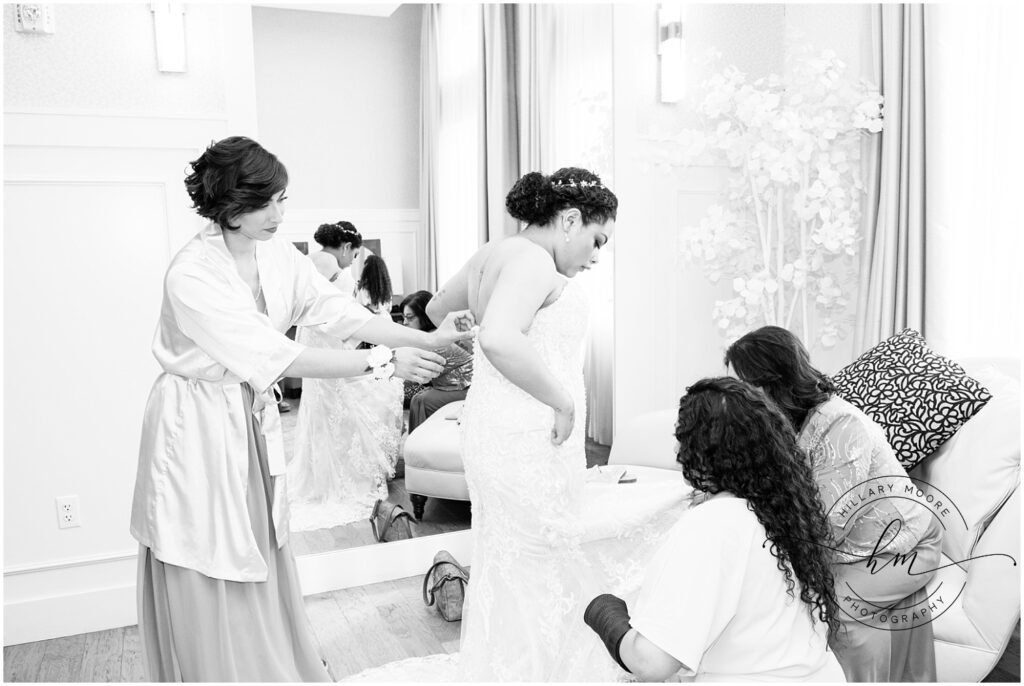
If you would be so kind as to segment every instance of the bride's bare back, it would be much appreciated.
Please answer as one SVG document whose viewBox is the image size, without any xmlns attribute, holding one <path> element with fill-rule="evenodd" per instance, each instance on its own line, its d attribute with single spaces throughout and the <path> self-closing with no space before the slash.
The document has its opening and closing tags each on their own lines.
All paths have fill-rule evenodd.
<svg viewBox="0 0 1024 686">
<path fill-rule="evenodd" d="M 503 290 L 515 292 L 533 291 L 528 300 L 535 301 L 540 290 L 544 291 L 541 307 L 545 307 L 556 301 L 565 285 L 565 279 L 557 273 L 549 254 L 537 244 L 519 235 L 507 238 L 488 242 L 477 251 L 460 271 L 437 295 L 435 306 L 442 305 L 446 311 L 469 308 L 478 323 L 483 323 L 489 308 L 491 297 L 500 281 Z M 465 293 L 457 292 L 464 283 Z"/>
</svg>

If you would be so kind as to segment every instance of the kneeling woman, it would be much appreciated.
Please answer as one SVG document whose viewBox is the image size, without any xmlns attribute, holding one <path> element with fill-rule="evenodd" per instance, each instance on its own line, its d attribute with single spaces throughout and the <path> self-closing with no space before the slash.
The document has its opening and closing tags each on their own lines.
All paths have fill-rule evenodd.
<svg viewBox="0 0 1024 686">
<path fill-rule="evenodd" d="M 785 416 L 757 389 L 731 377 L 700 380 L 681 399 L 676 430 L 679 463 L 688 482 L 708 496 L 680 519 L 648 568 L 631 618 L 623 600 L 607 594 L 595 598 L 586 610 L 585 621 L 599 634 L 618 663 L 644 681 L 663 681 L 677 673 L 701 680 L 744 680 L 845 681 L 842 670 L 827 646 L 828 634 L 839 626 L 827 547 L 828 528 L 812 475 Z"/>
<path fill-rule="evenodd" d="M 862 682 L 930 682 L 936 680 L 934 645 L 931 624 L 927 622 L 909 629 L 892 631 L 872 619 L 865 620 L 858 610 L 872 606 L 881 617 L 892 607 L 912 607 L 925 601 L 927 583 L 934 577 L 941 557 L 942 528 L 937 518 L 908 498 L 871 498 L 852 513 L 837 503 L 844 502 L 865 483 L 910 481 L 879 425 L 858 409 L 836 395 L 831 379 L 811 365 L 808 352 L 798 338 L 782 327 L 764 326 L 741 337 L 727 351 L 725 361 L 740 378 L 762 389 L 785 413 L 798 436 L 798 446 L 807 453 L 819 494 L 828 514 L 835 547 L 832 558 L 842 629 L 831 641 L 848 680 Z M 899 564 L 899 559 L 914 559 L 911 565 Z"/>
</svg>

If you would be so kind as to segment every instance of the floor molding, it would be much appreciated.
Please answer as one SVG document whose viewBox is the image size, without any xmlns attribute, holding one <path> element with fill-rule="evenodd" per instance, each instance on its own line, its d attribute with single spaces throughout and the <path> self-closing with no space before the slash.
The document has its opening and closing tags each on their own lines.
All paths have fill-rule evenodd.
<svg viewBox="0 0 1024 686">
<path fill-rule="evenodd" d="M 440 550 L 446 550 L 464 565 L 471 564 L 472 537 L 470 530 L 464 530 L 369 546 L 302 556 L 296 559 L 304 595 L 310 595 L 424 574 L 432 564 L 434 555 Z"/>
<path fill-rule="evenodd" d="M 134 581 L 135 554 L 120 554 L 109 557 L 67 560 L 42 566 L 9 568 L 5 573 L 4 624 L 4 646 L 14 645 L 133 625 L 137 623 L 136 588 Z M 306 596 L 425 574 L 438 550 L 447 550 L 466 566 L 471 562 L 471 532 L 465 530 L 382 544 L 301 556 L 296 559 L 303 592 Z"/>
</svg>

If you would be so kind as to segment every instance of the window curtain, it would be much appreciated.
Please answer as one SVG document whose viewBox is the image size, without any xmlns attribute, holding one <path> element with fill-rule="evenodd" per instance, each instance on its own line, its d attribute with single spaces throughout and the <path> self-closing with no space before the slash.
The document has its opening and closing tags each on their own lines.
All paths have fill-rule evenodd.
<svg viewBox="0 0 1024 686">
<path fill-rule="evenodd" d="M 875 75 L 885 97 L 885 128 L 878 144 L 871 150 L 865 232 L 855 343 L 858 352 L 907 326 L 921 330 L 935 349 L 953 358 L 1021 355 L 1021 271 L 1016 262 L 1023 249 L 1017 208 L 1020 144 L 1015 132 L 1021 108 L 1017 83 L 1024 58 L 1024 45 L 1018 35 L 1024 13 L 1019 5 L 876 5 L 872 34 L 877 61 Z"/>
<path fill-rule="evenodd" d="M 438 252 L 437 248 L 439 156 L 437 131 L 441 117 L 439 83 L 439 57 L 440 7 L 436 5 L 424 5 L 421 33 L 421 111 L 419 137 L 420 151 L 420 198 L 421 230 L 418 254 L 420 282 L 417 287 L 436 292 L 438 288 Z"/>
<path fill-rule="evenodd" d="M 604 183 L 614 190 L 612 122 L 612 5 L 539 5 L 536 14 L 535 32 L 546 41 L 541 46 L 542 64 L 555 65 L 538 71 L 548 74 L 549 83 L 541 85 L 549 110 L 538 119 L 548 124 L 546 144 L 540 145 L 542 168 L 549 173 L 563 166 L 584 167 L 600 175 Z M 586 434 L 599 443 L 610 444 L 613 438 L 614 326 L 614 254 L 617 238 L 602 250 L 601 267 L 574 277 L 587 289 L 591 305 L 589 334 L 586 343 L 585 379 L 587 392 Z"/>
<path fill-rule="evenodd" d="M 864 236 L 853 349 L 858 353 L 908 326 L 926 334 L 924 314 L 925 292 L 925 201 L 926 178 L 925 157 L 925 96 L 924 5 L 893 4 L 874 6 L 872 28 L 873 49 L 876 56 L 874 76 L 884 98 L 884 130 L 869 150 Z"/>
<path fill-rule="evenodd" d="M 927 278 L 925 313 L 929 344 L 954 360 L 969 356 L 1021 356 L 1021 273 L 1022 235 L 1019 209 L 1022 149 L 1020 132 L 1021 90 L 1019 85 L 1024 58 L 1024 45 L 1019 34 L 1024 22 L 1024 11 L 1019 4 L 951 4 L 925 5 L 926 91 L 928 119 L 927 156 Z"/>
<path fill-rule="evenodd" d="M 520 175 L 519 144 L 519 108 L 516 70 L 518 36 L 516 6 L 507 4 L 482 6 L 482 29 L 483 38 L 482 129 L 484 144 L 481 152 L 482 178 L 482 193 L 486 201 L 485 213 L 480 224 L 479 244 L 498 238 L 518 233 L 520 224 L 505 211 L 505 196 Z"/>
<path fill-rule="evenodd" d="M 613 189 L 611 123 L 611 7 L 605 5 L 497 4 L 469 6 L 447 4 L 424 6 L 422 57 L 421 207 L 425 237 L 423 262 L 431 290 L 452 276 L 483 242 L 517 233 L 521 226 L 505 212 L 504 197 L 522 173 L 535 170 L 549 173 L 563 166 L 582 166 L 598 172 Z M 592 299 L 592 329 L 587 342 L 586 376 L 588 391 L 586 431 L 602 444 L 611 442 L 612 412 L 612 263 L 576 278 L 584 283 Z M 605 249 L 604 262 L 612 262 L 611 250 Z"/>
<path fill-rule="evenodd" d="M 435 4 L 424 6 L 421 48 L 421 167 L 420 198 L 423 245 L 421 263 L 426 288 L 434 291 L 456 272 L 482 243 L 497 237 L 513 235 L 519 231 L 518 223 L 505 213 L 504 197 L 519 175 L 519 107 L 516 76 L 517 19 L 514 5 L 481 5 Z"/>
</svg>

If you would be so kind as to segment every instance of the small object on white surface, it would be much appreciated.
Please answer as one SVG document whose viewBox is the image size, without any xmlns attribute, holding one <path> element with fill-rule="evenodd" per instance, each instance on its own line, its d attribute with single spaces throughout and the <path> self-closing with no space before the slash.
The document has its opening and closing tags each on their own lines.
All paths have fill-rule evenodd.
<svg viewBox="0 0 1024 686">
<path fill-rule="evenodd" d="M 599 465 L 587 469 L 587 482 L 612 484 L 623 483 L 632 483 L 636 482 L 636 477 L 627 472 L 626 468 L 622 466 L 610 465 L 603 466 Z"/>
</svg>

